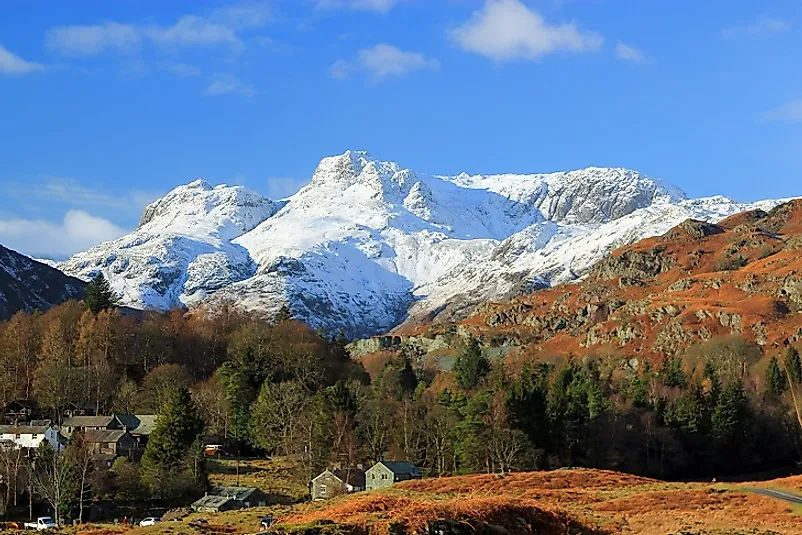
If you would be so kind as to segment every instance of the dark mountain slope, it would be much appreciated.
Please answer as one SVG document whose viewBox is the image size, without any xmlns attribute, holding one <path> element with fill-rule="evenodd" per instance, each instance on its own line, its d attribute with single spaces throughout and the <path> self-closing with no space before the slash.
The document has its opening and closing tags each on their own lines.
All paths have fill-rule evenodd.
<svg viewBox="0 0 802 535">
<path fill-rule="evenodd" d="M 86 284 L 77 278 L 70 277 L 58 270 L 0 245 L 0 320 L 7 319 L 19 310 L 32 311 L 37 309 L 45 310 L 68 299 L 80 297 Z"/>
</svg>

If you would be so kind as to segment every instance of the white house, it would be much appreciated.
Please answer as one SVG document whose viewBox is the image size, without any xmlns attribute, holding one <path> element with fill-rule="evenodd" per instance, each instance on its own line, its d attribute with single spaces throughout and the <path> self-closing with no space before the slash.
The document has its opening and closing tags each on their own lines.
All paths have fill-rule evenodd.
<svg viewBox="0 0 802 535">
<path fill-rule="evenodd" d="M 52 447 L 58 451 L 62 451 L 61 443 L 59 439 L 59 432 L 49 424 L 45 425 L 6 425 L 0 426 L 0 444 L 8 445 L 13 448 L 36 449 L 46 440 Z"/>
</svg>

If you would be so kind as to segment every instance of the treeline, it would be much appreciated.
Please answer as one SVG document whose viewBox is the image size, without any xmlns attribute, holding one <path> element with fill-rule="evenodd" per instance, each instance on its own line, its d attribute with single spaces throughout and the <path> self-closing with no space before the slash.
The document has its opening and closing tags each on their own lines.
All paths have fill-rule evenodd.
<svg viewBox="0 0 802 535">
<path fill-rule="evenodd" d="M 477 339 L 460 341 L 452 371 L 421 368 L 413 347 L 393 354 L 373 377 L 347 355 L 344 339 L 315 331 L 285 314 L 271 322 L 225 307 L 209 312 L 126 315 L 111 307 L 68 302 L 42 314 L 18 314 L 0 326 L 0 402 L 35 398 L 55 421 L 71 406 L 89 403 L 108 413 L 158 413 L 175 391 L 188 390 L 208 441 L 225 443 L 231 453 L 246 455 L 294 455 L 303 460 L 306 478 L 333 464 L 352 465 L 388 458 L 413 460 L 430 475 L 582 466 L 613 469 L 662 478 L 710 477 L 792 466 L 800 457 L 800 424 L 794 416 L 792 391 L 802 379 L 798 353 L 790 346 L 772 360 L 760 348 L 737 337 L 718 338 L 654 366 L 613 356 L 602 358 L 564 356 L 519 364 L 487 360 Z"/>
<path fill-rule="evenodd" d="M 570 357 L 528 362 L 516 367 L 488 360 L 476 339 L 461 342 L 451 372 L 413 369 L 414 349 L 403 350 L 386 363 L 370 385 L 337 384 L 304 401 L 292 383 L 266 384 L 251 412 L 255 440 L 264 429 L 274 429 L 267 437 L 288 437 L 289 441 L 260 444 L 265 450 L 290 453 L 299 430 L 325 429 L 318 450 L 322 458 L 312 461 L 318 467 L 327 462 L 374 461 L 387 451 L 390 458 L 409 459 L 423 467 L 429 475 L 557 468 L 571 466 L 603 468 L 668 479 L 707 478 L 780 469 L 793 469 L 800 458 L 802 424 L 796 419 L 792 392 L 800 388 L 802 373 L 798 351 L 789 345 L 780 357 L 765 358 L 761 349 L 740 337 L 723 337 L 688 349 L 685 355 L 664 359 L 659 366 L 610 356 L 603 359 Z M 317 428 L 304 418 L 304 407 L 319 419 Z"/>
</svg>

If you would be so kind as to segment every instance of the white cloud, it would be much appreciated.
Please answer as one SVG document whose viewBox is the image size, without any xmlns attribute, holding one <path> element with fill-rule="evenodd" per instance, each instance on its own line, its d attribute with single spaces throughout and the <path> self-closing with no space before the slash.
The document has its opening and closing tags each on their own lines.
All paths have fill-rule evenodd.
<svg viewBox="0 0 802 535">
<path fill-rule="evenodd" d="M 58 51 L 65 55 L 73 56 L 98 54 L 109 50 L 127 52 L 132 52 L 139 48 L 143 38 L 142 29 L 132 25 L 109 22 L 99 25 L 85 25 L 63 26 L 52 28 L 46 34 L 45 43 L 48 48 Z"/>
<path fill-rule="evenodd" d="M 11 52 L 1 45 L 0 46 L 0 74 L 15 75 L 21 75 L 44 70 L 44 66 L 38 63 L 27 61 Z"/>
<path fill-rule="evenodd" d="M 762 16 L 752 23 L 744 25 L 730 27 L 722 30 L 723 35 L 727 37 L 753 37 L 782 32 L 790 30 L 792 26 L 791 22 L 780 18 Z"/>
<path fill-rule="evenodd" d="M 144 29 L 143 34 L 155 43 L 161 46 L 189 46 L 226 44 L 238 46 L 242 45 L 234 29 L 225 25 L 213 22 L 202 17 L 188 15 L 183 17 L 170 27 L 151 26 Z"/>
<path fill-rule="evenodd" d="M 762 114 L 762 118 L 763 122 L 778 122 L 797 123 L 802 122 L 802 99 L 795 99 L 797 100 L 792 100 Z"/>
<path fill-rule="evenodd" d="M 127 232 L 106 219 L 94 216 L 83 210 L 69 210 L 61 222 L 41 220 L 17 219 L 0 220 L 0 243 L 7 247 L 31 256 L 42 256 L 52 258 L 63 258 L 80 251 L 88 249 L 103 242 L 117 238 L 123 235 Z"/>
<path fill-rule="evenodd" d="M 463 49 L 489 58 L 496 61 L 523 59 L 534 60 L 551 53 L 562 51 L 577 52 L 595 51 L 601 48 L 605 39 L 598 33 L 581 31 L 573 23 L 549 24 L 537 11 L 530 9 L 519 0 L 486 0 L 482 8 L 474 12 L 470 19 L 450 32 L 451 38 Z"/>
<path fill-rule="evenodd" d="M 263 3 L 252 3 L 248 4 L 240 4 L 228 6 L 215 10 L 209 18 L 218 23 L 236 30 L 247 28 L 254 28 L 263 26 L 271 20 L 272 16 L 271 12 L 267 5 Z"/>
<path fill-rule="evenodd" d="M 354 65 L 342 59 L 339 59 L 333 63 L 329 70 L 331 77 L 338 80 L 344 80 L 348 78 L 354 70 Z"/>
<path fill-rule="evenodd" d="M 236 95 L 250 97 L 256 94 L 256 90 L 252 85 L 244 83 L 232 75 L 224 74 L 217 74 L 212 76 L 211 82 L 203 94 L 207 96 Z"/>
<path fill-rule="evenodd" d="M 356 62 L 350 62 L 343 60 L 336 61 L 330 68 L 330 75 L 336 79 L 342 80 L 348 78 L 353 72 L 362 71 L 367 73 L 373 80 L 377 82 L 389 77 L 400 77 L 414 71 L 423 70 L 438 70 L 441 64 L 435 59 L 429 58 L 418 52 L 403 51 L 391 45 L 382 43 L 359 51 Z"/>
<path fill-rule="evenodd" d="M 140 191 L 136 190 L 120 195 L 112 195 L 108 193 L 84 186 L 74 179 L 54 176 L 44 176 L 38 179 L 27 181 L 1 182 L 0 187 L 6 196 L 23 201 L 35 199 L 39 202 L 63 204 L 79 208 L 92 207 L 132 213 L 138 213 L 148 204 L 160 196 L 158 192 Z"/>
<path fill-rule="evenodd" d="M 135 52 L 145 41 L 163 47 L 177 47 L 223 45 L 238 47 L 244 46 L 237 33 L 243 29 L 259 27 L 267 23 L 270 17 L 269 11 L 263 3 L 233 5 L 215 10 L 210 16 L 184 15 L 170 26 L 127 24 L 110 22 L 94 25 L 78 25 L 54 27 L 47 32 L 45 42 L 47 47 L 68 56 L 95 55 L 108 51 Z"/>
<path fill-rule="evenodd" d="M 183 78 L 200 76 L 201 71 L 198 67 L 183 63 L 170 62 L 161 64 L 161 68 L 165 71 Z"/>
<path fill-rule="evenodd" d="M 362 11 L 370 11 L 382 13 L 388 13 L 400 0 L 320 0 L 317 4 L 319 8 L 328 9 L 346 9 Z"/>
<path fill-rule="evenodd" d="M 616 47 L 615 52 L 617 57 L 622 60 L 631 62 L 640 65 L 644 64 L 647 60 L 646 55 L 638 49 L 632 46 L 619 42 Z"/>
</svg>

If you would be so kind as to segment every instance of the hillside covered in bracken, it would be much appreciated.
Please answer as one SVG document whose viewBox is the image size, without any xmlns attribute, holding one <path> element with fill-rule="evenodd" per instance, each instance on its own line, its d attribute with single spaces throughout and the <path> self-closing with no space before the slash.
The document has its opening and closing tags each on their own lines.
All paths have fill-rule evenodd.
<svg viewBox="0 0 802 535">
<path fill-rule="evenodd" d="M 765 352 L 802 339 L 802 200 L 794 200 L 767 212 L 759 210 L 744 212 L 714 224 L 688 220 L 661 236 L 644 240 L 618 250 L 597 264 L 582 282 L 543 290 L 507 303 L 484 305 L 461 326 L 490 343 L 519 346 L 523 354 L 564 354 L 628 355 L 653 360 L 676 355 L 691 347 L 724 336 L 732 336 L 757 344 Z"/>
</svg>

